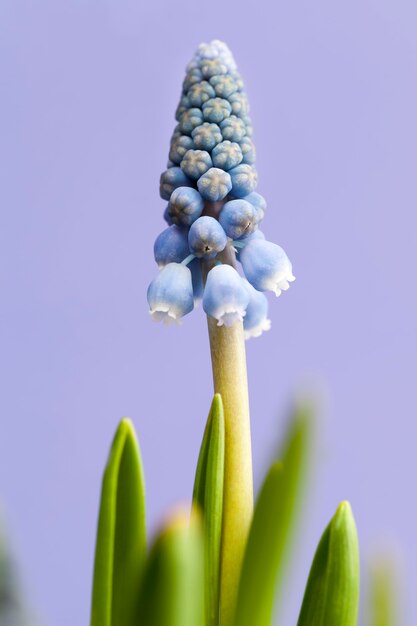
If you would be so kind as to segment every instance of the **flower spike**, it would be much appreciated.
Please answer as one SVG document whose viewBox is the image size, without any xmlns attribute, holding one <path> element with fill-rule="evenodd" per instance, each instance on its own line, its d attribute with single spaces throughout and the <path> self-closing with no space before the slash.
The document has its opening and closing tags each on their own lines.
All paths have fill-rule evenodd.
<svg viewBox="0 0 417 626">
<path fill-rule="evenodd" d="M 256 191 L 258 180 L 255 164 L 256 156 L 248 99 L 233 56 L 225 43 L 216 40 L 200 45 L 187 67 L 181 95 L 175 114 L 177 124 L 172 135 L 169 153 L 168 169 L 161 174 L 159 195 L 168 202 L 163 216 L 169 227 L 157 237 L 154 247 L 155 258 L 160 268 L 168 268 L 151 283 L 148 296 L 152 318 L 166 321 L 177 320 L 189 312 L 203 296 L 203 309 L 221 325 L 228 326 L 244 319 L 245 338 L 258 336 L 271 326 L 267 316 L 268 304 L 262 291 L 271 290 L 278 296 L 294 280 L 291 263 L 282 248 L 266 240 L 259 227 L 265 215 L 266 199 Z M 191 255 L 197 257 L 181 269 L 176 268 Z M 244 276 L 239 276 L 239 262 Z"/>
</svg>

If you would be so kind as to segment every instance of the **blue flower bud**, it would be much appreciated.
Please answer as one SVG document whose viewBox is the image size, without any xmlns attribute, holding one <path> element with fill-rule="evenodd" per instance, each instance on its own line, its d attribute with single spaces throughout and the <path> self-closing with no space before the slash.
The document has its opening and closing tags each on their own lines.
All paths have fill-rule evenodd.
<svg viewBox="0 0 417 626">
<path fill-rule="evenodd" d="M 179 263 L 170 263 L 162 269 L 148 287 L 147 296 L 150 309 L 150 313 L 155 321 L 163 321 L 166 323 L 175 322 L 193 310 L 194 304 L 192 280 L 191 272 L 189 268 Z"/>
<path fill-rule="evenodd" d="M 203 75 L 205 79 L 209 79 L 214 76 L 217 75 L 227 74 L 227 66 L 224 64 L 218 59 L 208 59 L 203 61 L 201 65 L 202 76 Z"/>
<path fill-rule="evenodd" d="M 245 197 L 255 189 L 257 185 L 257 173 L 254 167 L 245 164 L 241 164 L 231 169 L 229 172 L 232 182 L 232 195 L 238 198 Z"/>
<path fill-rule="evenodd" d="M 181 186 L 192 186 L 193 182 L 185 174 L 180 167 L 171 167 L 162 173 L 160 179 L 160 195 L 162 199 L 169 200 L 173 191 L 177 188 Z"/>
<path fill-rule="evenodd" d="M 210 169 L 212 165 L 212 161 L 210 155 L 207 151 L 199 150 L 188 150 L 185 154 L 181 162 L 181 168 L 190 178 L 197 179 Z"/>
<path fill-rule="evenodd" d="M 154 258 L 159 267 L 162 267 L 172 262 L 180 263 L 182 261 L 189 255 L 188 232 L 186 228 L 181 228 L 176 225 L 172 225 L 161 232 L 156 239 L 154 245 Z"/>
<path fill-rule="evenodd" d="M 169 155 L 169 159 L 173 162 L 178 165 L 180 164 L 186 152 L 194 148 L 194 144 L 190 136 L 184 135 L 179 135 L 174 138 L 171 144 Z"/>
<path fill-rule="evenodd" d="M 218 75 L 210 78 L 210 84 L 214 89 L 216 95 L 222 98 L 227 98 L 237 91 L 238 91 L 237 85 L 233 78 L 229 75 Z"/>
<path fill-rule="evenodd" d="M 240 146 L 242 151 L 243 157 L 242 163 L 251 165 L 255 162 L 256 158 L 256 152 L 255 147 L 252 141 L 249 136 L 245 136 L 240 142 Z"/>
<path fill-rule="evenodd" d="M 219 222 L 215 218 L 208 216 L 202 216 L 195 221 L 191 226 L 188 235 L 188 243 L 190 252 L 199 258 L 212 259 L 227 246 L 227 236 Z"/>
<path fill-rule="evenodd" d="M 240 252 L 240 260 L 246 277 L 255 289 L 262 291 L 272 290 L 278 297 L 282 290 L 288 290 L 289 283 L 296 279 L 292 273 L 292 266 L 286 254 L 282 248 L 275 244 L 261 239 L 251 239 Z"/>
<path fill-rule="evenodd" d="M 200 194 L 196 189 L 188 187 L 180 187 L 175 189 L 171 195 L 169 203 L 169 213 L 174 224 L 188 226 L 192 224 L 202 213 L 204 206 L 204 202 Z"/>
<path fill-rule="evenodd" d="M 212 151 L 211 155 L 214 166 L 226 170 L 228 170 L 236 166 L 241 162 L 243 157 L 241 149 L 238 143 L 225 140 L 217 145 Z"/>
<path fill-rule="evenodd" d="M 255 214 L 256 220 L 258 224 L 263 220 L 266 207 L 266 201 L 264 197 L 260 194 L 256 192 L 252 192 L 243 198 L 255 208 Z"/>
<path fill-rule="evenodd" d="M 241 118 L 234 115 L 232 115 L 219 124 L 222 132 L 223 138 L 235 142 L 239 142 L 242 140 L 246 133 L 245 125 Z"/>
<path fill-rule="evenodd" d="M 188 91 L 187 95 L 192 106 L 195 107 L 202 107 L 203 103 L 210 99 L 215 97 L 216 93 L 213 87 L 210 83 L 206 81 L 201 81 L 203 82 L 193 84 Z"/>
<path fill-rule="evenodd" d="M 246 310 L 246 314 L 243 320 L 245 339 L 247 339 L 260 336 L 264 331 L 268 331 L 271 326 L 271 322 L 268 318 L 268 301 L 264 294 L 256 290 L 248 281 L 243 279 L 244 284 L 248 291 L 250 299 Z"/>
<path fill-rule="evenodd" d="M 235 82 L 239 90 L 242 91 L 244 88 L 244 83 L 242 78 L 235 68 L 233 71 L 232 69 L 230 74 L 233 79 Z"/>
<path fill-rule="evenodd" d="M 206 314 L 218 320 L 218 326 L 224 325 L 231 326 L 244 318 L 249 301 L 249 295 L 238 272 L 230 265 L 223 264 L 215 266 L 208 272 L 203 298 L 203 308 Z"/>
<path fill-rule="evenodd" d="M 179 125 L 181 132 L 187 135 L 191 135 L 193 129 L 197 127 L 203 123 L 203 115 L 202 111 L 198 108 L 193 107 L 185 111 L 181 116 Z"/>
<path fill-rule="evenodd" d="M 232 187 L 232 182 L 229 174 L 223 170 L 218 168 L 211 168 L 202 176 L 201 176 L 197 182 L 197 186 L 200 193 L 204 199 L 212 202 L 216 202 L 224 199 L 230 191 Z"/>
<path fill-rule="evenodd" d="M 204 103 L 202 108 L 204 119 L 209 122 L 212 122 L 218 124 L 224 120 L 231 115 L 232 108 L 230 103 L 225 99 L 216 97 L 216 98 L 211 99 Z"/>
<path fill-rule="evenodd" d="M 236 92 L 229 96 L 228 100 L 231 105 L 233 115 L 240 117 L 246 116 L 249 111 L 249 104 L 247 98 L 245 94 L 238 92 Z"/>
<path fill-rule="evenodd" d="M 255 230 L 257 226 L 255 218 L 255 209 L 250 203 L 243 200 L 233 200 L 225 203 L 219 215 L 219 221 L 228 237 L 234 240 L 242 238 L 248 235 Z"/>
<path fill-rule="evenodd" d="M 182 114 L 190 108 L 190 104 L 189 100 L 187 96 L 183 95 L 181 98 L 176 110 L 175 117 L 176 121 L 180 121 Z"/>
<path fill-rule="evenodd" d="M 201 70 L 198 68 L 194 68 L 188 72 L 183 82 L 183 92 L 185 93 L 189 90 L 192 85 L 200 82 L 203 80 L 203 76 Z M 187 98 L 187 99 L 189 103 L 189 99 Z"/>
<path fill-rule="evenodd" d="M 206 122 L 196 128 L 192 132 L 192 138 L 197 149 L 204 150 L 210 152 L 217 144 L 221 142 L 223 138 L 220 129 L 218 125 L 213 123 L 208 123 Z"/>
</svg>

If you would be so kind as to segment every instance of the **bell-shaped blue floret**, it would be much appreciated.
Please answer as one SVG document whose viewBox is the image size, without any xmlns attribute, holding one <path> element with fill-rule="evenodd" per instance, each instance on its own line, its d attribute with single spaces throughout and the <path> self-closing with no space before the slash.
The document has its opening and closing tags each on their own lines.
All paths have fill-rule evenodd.
<svg viewBox="0 0 417 626">
<path fill-rule="evenodd" d="M 203 123 L 203 116 L 202 111 L 198 108 L 193 107 L 188 109 L 183 112 L 180 118 L 179 127 L 180 131 L 186 135 L 191 135 L 193 129 L 197 127 Z"/>
<path fill-rule="evenodd" d="M 227 171 L 236 166 L 241 162 L 243 158 L 242 151 L 238 143 L 225 140 L 218 144 L 212 151 L 211 155 L 214 166 L 223 169 Z"/>
<path fill-rule="evenodd" d="M 233 77 L 229 75 L 220 75 L 214 76 L 209 79 L 210 84 L 214 89 L 217 96 L 223 98 L 227 98 L 234 93 L 238 91 L 238 86 L 236 82 Z"/>
<path fill-rule="evenodd" d="M 210 151 L 218 144 L 223 140 L 222 135 L 219 127 L 217 124 L 205 122 L 193 130 L 192 134 L 192 138 L 194 142 L 195 147 L 200 150 Z"/>
<path fill-rule="evenodd" d="M 244 318 L 249 301 L 249 295 L 238 272 L 230 265 L 223 264 L 215 266 L 208 272 L 203 298 L 203 308 L 206 314 L 218 320 L 218 326 L 231 326 Z"/>
<path fill-rule="evenodd" d="M 173 191 L 179 187 L 192 186 L 194 182 L 189 179 L 180 167 L 171 167 L 165 171 L 161 174 L 160 181 L 160 197 L 166 200 L 169 200 Z"/>
<path fill-rule="evenodd" d="M 190 136 L 182 134 L 177 134 L 172 138 L 169 154 L 169 159 L 177 165 L 179 165 L 187 151 L 194 148 L 194 143 Z"/>
<path fill-rule="evenodd" d="M 172 225 L 161 232 L 156 239 L 154 245 L 154 254 L 155 260 L 159 267 L 162 267 L 172 262 L 180 263 L 182 261 L 189 255 L 188 234 L 188 230 L 185 228 Z"/>
<path fill-rule="evenodd" d="M 246 164 L 241 164 L 236 167 L 231 169 L 229 172 L 232 182 L 232 195 L 238 198 L 243 198 L 255 190 L 257 183 L 257 173 L 254 167 Z"/>
<path fill-rule="evenodd" d="M 162 269 L 148 287 L 147 296 L 150 309 L 150 313 L 155 321 L 164 321 L 165 323 L 178 322 L 180 318 L 191 312 L 194 306 L 194 302 L 192 281 L 192 277 L 190 269 L 184 265 L 177 263 L 170 263 Z"/>
<path fill-rule="evenodd" d="M 197 182 L 197 186 L 200 193 L 204 199 L 212 202 L 216 202 L 224 199 L 230 191 L 232 187 L 231 179 L 229 174 L 223 170 L 218 168 L 211 168 L 202 176 L 201 176 Z"/>
<path fill-rule="evenodd" d="M 255 210 L 251 203 L 241 199 L 226 202 L 221 211 L 219 217 L 219 221 L 227 235 L 229 237 L 234 240 L 245 237 L 252 233 L 257 227 L 257 223 L 255 217 Z"/>
<path fill-rule="evenodd" d="M 268 331 L 271 326 L 271 322 L 268 318 L 268 303 L 267 299 L 263 293 L 255 289 L 247 280 L 243 279 L 246 288 L 247 288 L 250 299 L 246 310 L 246 314 L 244 318 L 244 329 L 245 339 L 247 339 L 260 336 L 264 331 Z"/>
<path fill-rule="evenodd" d="M 185 154 L 181 162 L 181 168 L 187 176 L 193 179 L 197 179 L 210 169 L 212 162 L 210 155 L 207 151 L 201 150 L 188 150 Z"/>
<path fill-rule="evenodd" d="M 246 133 L 245 125 L 242 119 L 234 115 L 232 115 L 219 124 L 222 132 L 223 138 L 234 142 L 239 142 L 242 140 Z"/>
<path fill-rule="evenodd" d="M 192 106 L 195 107 L 202 107 L 203 104 L 210 99 L 215 97 L 216 93 L 213 87 L 210 83 L 206 81 L 201 81 L 203 82 L 193 84 L 188 91 L 187 95 Z"/>
<path fill-rule="evenodd" d="M 246 277 L 255 289 L 262 291 L 273 291 L 278 297 L 282 290 L 287 290 L 289 287 L 289 283 L 295 280 L 292 271 L 292 266 L 284 250 L 279 246 L 271 242 L 260 239 L 251 239 L 244 247 L 241 251 L 239 257 L 241 263 Z"/>
<path fill-rule="evenodd" d="M 218 124 L 220 123 L 231 115 L 232 109 L 230 102 L 224 98 L 220 98 L 216 97 L 207 101 L 203 105 L 202 110 L 204 118 L 207 122 L 210 122 Z"/>
<path fill-rule="evenodd" d="M 185 226 L 191 225 L 197 218 L 201 216 L 204 206 L 204 202 L 200 194 L 196 189 L 189 187 L 178 187 L 171 195 L 169 205 L 169 213 L 174 224 Z"/>
<path fill-rule="evenodd" d="M 263 220 L 266 208 L 266 201 L 264 197 L 260 194 L 256 192 L 252 192 L 243 198 L 255 208 L 256 215 L 255 213 L 256 220 L 258 224 Z"/>
<path fill-rule="evenodd" d="M 227 246 L 227 236 L 219 222 L 215 218 L 208 216 L 202 216 L 195 221 L 191 226 L 188 235 L 188 243 L 190 252 L 199 258 L 212 259 Z"/>
</svg>

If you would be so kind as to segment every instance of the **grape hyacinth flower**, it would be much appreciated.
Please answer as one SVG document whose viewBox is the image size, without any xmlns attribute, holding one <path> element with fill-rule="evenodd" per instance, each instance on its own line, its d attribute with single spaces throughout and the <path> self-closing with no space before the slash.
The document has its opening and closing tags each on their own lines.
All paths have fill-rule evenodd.
<svg viewBox="0 0 417 626">
<path fill-rule="evenodd" d="M 264 197 L 255 190 L 258 182 L 255 166 L 256 153 L 253 141 L 248 99 L 231 53 L 223 42 L 214 41 L 200 46 L 188 66 L 179 103 L 175 115 L 177 122 L 171 141 L 168 169 L 160 176 L 160 196 L 169 202 L 163 215 L 169 226 L 156 239 L 154 250 L 155 259 L 160 267 L 173 263 L 182 263 L 189 268 L 193 276 L 194 300 L 198 302 L 204 290 L 204 277 L 208 277 L 213 265 L 226 264 L 237 269 L 240 262 L 243 278 L 236 271 L 233 275 L 238 277 L 248 289 L 245 279 L 259 292 L 270 290 L 278 295 L 289 287 L 294 278 L 289 260 L 282 248 L 266 241 L 258 227 L 265 215 L 266 203 Z M 255 297 L 252 291 L 249 303 L 249 314 L 245 322 L 245 337 L 256 336 L 269 327 L 265 317 L 267 308 L 264 296 Z M 210 279 L 208 284 L 212 293 L 217 283 Z M 219 288 L 219 297 L 226 298 L 225 291 Z M 261 332 L 253 331 L 259 324 L 263 325 Z M 216 270 L 212 276 L 223 275 L 222 271 Z M 254 325 L 255 318 L 260 323 Z"/>
<path fill-rule="evenodd" d="M 218 320 L 218 326 L 231 326 L 238 321 L 242 321 L 246 313 L 246 309 L 249 303 L 249 294 L 242 279 L 234 268 L 226 264 L 221 264 L 212 268 L 208 274 L 204 291 L 203 300 L 203 307 L 206 314 Z"/>
<path fill-rule="evenodd" d="M 147 294 L 151 315 L 155 321 L 163 321 L 167 323 L 178 321 L 182 317 L 192 311 L 194 304 L 193 295 L 192 278 L 191 271 L 184 265 L 177 263 L 169 263 L 159 271 L 159 273 L 149 286 Z"/>
</svg>

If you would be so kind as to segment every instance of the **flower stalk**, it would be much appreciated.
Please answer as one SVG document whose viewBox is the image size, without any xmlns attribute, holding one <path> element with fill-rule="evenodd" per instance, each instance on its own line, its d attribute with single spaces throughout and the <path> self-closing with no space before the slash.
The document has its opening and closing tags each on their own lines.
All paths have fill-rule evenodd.
<svg viewBox="0 0 417 626">
<path fill-rule="evenodd" d="M 236 600 L 243 557 L 253 512 L 253 487 L 249 403 L 244 334 L 242 321 L 229 327 L 219 326 L 214 318 L 208 317 L 208 324 L 214 387 L 215 393 L 220 393 L 223 401 L 225 425 L 225 447 L 224 492 L 220 592 L 220 626 L 229 626 L 233 623 Z"/>
</svg>

